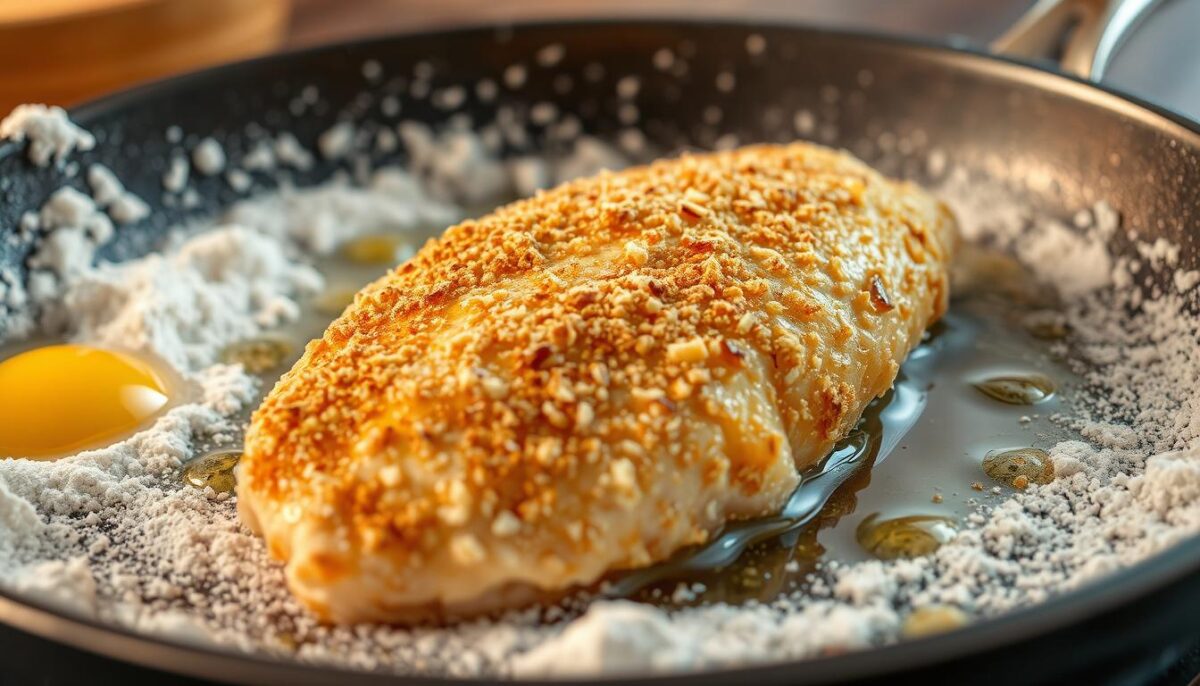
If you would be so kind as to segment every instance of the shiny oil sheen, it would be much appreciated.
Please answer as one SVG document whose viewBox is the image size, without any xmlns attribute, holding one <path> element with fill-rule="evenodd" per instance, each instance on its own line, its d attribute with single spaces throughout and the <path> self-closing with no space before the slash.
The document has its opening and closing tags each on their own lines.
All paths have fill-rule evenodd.
<svg viewBox="0 0 1200 686">
<path fill-rule="evenodd" d="M 727 602 L 767 601 L 801 586 L 822 561 L 854 562 L 879 557 L 878 546 L 864 546 L 862 534 L 880 522 L 936 522 L 944 534 L 926 553 L 952 538 L 952 532 L 969 512 L 998 503 L 1013 491 L 1006 485 L 999 493 L 974 491 L 972 483 L 995 484 L 983 470 L 984 456 L 1016 446 L 1047 447 L 1066 437 L 1065 431 L 1047 420 L 1070 395 L 1073 375 L 1051 350 L 1053 341 L 1033 335 L 1020 323 L 1029 306 L 985 291 L 970 290 L 954 300 L 949 313 L 933 327 L 906 360 L 892 390 L 869 405 L 855 430 L 842 440 L 820 466 L 808 474 L 778 516 L 728 524 L 710 543 L 683 551 L 661 565 L 615 574 L 607 588 L 610 595 L 669 605 Z M 982 378 L 1031 378 L 1047 379 L 1057 390 L 1032 405 L 1016 405 L 980 392 L 975 384 Z M 695 591 L 679 595 L 681 585 Z"/>
<path fill-rule="evenodd" d="M 807 473 L 779 516 L 730 523 L 706 545 L 686 549 L 662 564 L 612 575 L 604 586 L 606 595 L 669 605 L 715 602 L 767 601 L 804 583 L 804 579 L 822 560 L 857 561 L 876 557 L 859 541 L 858 530 L 866 519 L 945 522 L 950 530 L 971 510 L 999 501 L 1009 493 L 976 492 L 972 483 L 997 484 L 984 472 L 983 459 L 992 452 L 1024 446 L 1046 448 L 1066 435 L 1047 419 L 1070 395 L 1073 375 L 1050 350 L 1063 336 L 1046 337 L 1022 323 L 1027 314 L 1048 304 L 1009 297 L 1008 289 L 1026 281 L 1025 273 L 1013 273 L 1019 283 L 961 290 L 944 319 L 933 325 L 906 360 L 892 389 L 869 405 L 855 429 L 839 443 L 819 467 Z M 358 289 L 387 272 L 389 266 L 344 251 L 316 262 L 327 278 L 327 290 L 306 304 L 301 319 L 271 334 L 290 345 L 292 353 L 260 373 L 266 389 L 299 358 L 308 340 L 318 337 Z M 1016 404 L 980 391 L 979 380 L 996 379 L 1037 379 L 1039 386 L 1054 389 L 1040 395 L 1034 405 Z M 374 237 L 371 244 L 400 245 L 399 239 Z M 679 596 L 680 583 L 702 591 Z"/>
</svg>

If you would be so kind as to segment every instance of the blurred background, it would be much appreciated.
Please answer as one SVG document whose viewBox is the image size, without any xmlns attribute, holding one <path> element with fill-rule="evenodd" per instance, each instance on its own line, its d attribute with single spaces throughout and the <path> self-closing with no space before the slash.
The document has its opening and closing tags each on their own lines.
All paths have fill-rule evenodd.
<svg viewBox="0 0 1200 686">
<path fill-rule="evenodd" d="M 472 23 L 597 16 L 703 16 L 810 23 L 943 39 L 954 36 L 983 47 L 1030 7 L 1031 0 L 604 0 L 376 0 L 0 0 L 0 111 L 25 101 L 68 105 L 134 83 L 252 55 L 365 36 Z M 1105 82 L 1200 120 L 1200 0 L 1166 0 L 1120 50 Z"/>
</svg>

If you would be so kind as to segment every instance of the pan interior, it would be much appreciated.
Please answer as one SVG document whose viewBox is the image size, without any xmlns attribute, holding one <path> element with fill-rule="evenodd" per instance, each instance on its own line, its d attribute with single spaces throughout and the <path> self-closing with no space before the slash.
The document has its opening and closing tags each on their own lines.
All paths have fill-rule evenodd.
<svg viewBox="0 0 1200 686">
<path fill-rule="evenodd" d="M 579 162 L 635 161 L 687 149 L 805 138 L 848 149 L 886 172 L 937 188 L 959 213 L 968 239 L 983 252 L 946 327 L 914 360 L 896 392 L 929 399 L 924 414 L 891 417 L 876 434 L 892 444 L 833 501 L 843 511 L 752 548 L 731 570 L 659 577 L 630 591 L 636 598 L 674 606 L 777 601 L 794 583 L 817 598 L 797 613 L 809 622 L 837 611 L 840 593 L 863 593 L 894 626 L 861 642 L 845 637 L 790 646 L 760 643 L 763 661 L 802 657 L 897 636 L 903 618 L 916 608 L 968 606 L 964 614 L 988 617 L 1133 561 L 1115 553 L 1042 580 L 1055 588 L 958 604 L 949 594 L 871 593 L 870 580 L 895 568 L 872 562 L 840 592 L 828 570 L 799 554 L 825 547 L 840 561 L 866 560 L 855 535 L 870 513 L 902 516 L 946 513 L 969 536 L 989 536 L 987 513 L 975 514 L 978 501 L 1009 502 L 1011 489 L 995 494 L 979 463 L 987 451 L 1017 447 L 1053 448 L 1065 438 L 1083 438 L 1094 450 L 1061 455 L 1078 461 L 1105 458 L 1108 480 L 1123 471 L 1141 475 L 1147 457 L 1191 446 L 1190 424 L 1164 420 L 1163 405 L 1190 406 L 1191 396 L 1158 388 L 1171 371 L 1192 374 L 1180 357 L 1195 328 L 1184 315 L 1193 312 L 1195 204 L 1188 193 L 1200 180 L 1196 134 L 1171 121 L 1070 82 L 1036 83 L 1040 77 L 1003 64 L 885 42 L 792 30 L 646 24 L 469 32 L 374 43 L 271 60 L 164 85 L 80 110 L 75 116 L 98 136 L 97 149 L 77 160 L 105 164 L 155 209 L 151 219 L 122 229 L 99 253 L 102 259 L 124 260 L 162 248 L 169 227 L 222 211 L 245 195 L 223 175 L 194 175 L 192 202 L 163 193 L 162 178 L 174 157 L 214 135 L 232 165 L 247 159 L 264 136 L 287 131 L 316 153 L 312 167 L 252 176 L 255 189 L 323 183 L 338 173 L 362 180 L 364 165 L 412 164 L 412 145 L 380 145 L 380 132 L 406 120 L 429 124 L 434 132 L 499 130 L 498 156 L 509 161 L 544 155 L 554 170 Z M 595 664 L 590 669 L 675 669 L 739 663 L 746 655 L 698 651 L 723 634 L 699 634 L 671 643 L 667 616 L 616 603 L 617 620 L 637 628 L 666 662 Z M 267 653 L 341 662 L 358 647 L 350 633 L 290 617 L 269 631 Z M 61 171 L 29 168 L 18 146 L 8 145 L 0 169 L 9 202 L 0 211 L 7 226 L 19 226 L 21 212 L 39 207 L 63 181 Z M 969 382 L 1034 372 L 1055 378 L 1065 392 L 1034 412 L 988 404 Z M 454 656 L 439 669 L 512 670 L 488 650 L 502 650 L 462 628 L 439 637 L 441 654 L 401 652 L 395 670 L 439 654 Z M 331 282 L 358 283 L 375 272 L 341 253 L 318 263 Z M 0 254 L 14 278 L 24 280 L 30 245 L 10 240 Z M 340 120 L 352 122 L 350 146 L 363 154 L 319 154 Z M 315 307 L 283 334 L 310 337 L 323 323 Z M 1009 563 L 1019 542 L 984 541 L 991 560 Z M 475 214 L 491 200 L 457 188 L 459 210 Z M 536 650 L 518 667 L 531 673 L 559 667 Z M 538 618 L 554 633 L 578 603 Z M 441 215 L 406 232 L 408 242 L 447 223 Z M 379 629 L 369 643 L 411 640 L 403 630 Z M 995 583 L 1023 589 L 1019 566 Z M 1067 334 L 1038 338 L 1038 323 L 1060 325 Z M 445 181 L 434 163 L 419 173 L 429 185 Z M 581 153 L 579 131 L 605 144 Z M 1140 360 L 1147 381 L 1123 377 Z M 1157 406 L 1136 403 L 1138 392 L 1155 393 Z M 1010 253 L 1025 258 L 1024 268 L 996 256 Z M 1182 461 L 1168 468 L 1189 476 L 1193 467 Z M 954 427 L 957 443 L 947 446 L 944 426 Z M 1140 435 L 1118 428 L 1139 421 Z M 32 310 L 14 310 L 10 325 Z M 1087 131 L 1086 141 L 1063 131 Z M 1050 421 L 1057 411 L 1074 419 Z"/>
</svg>

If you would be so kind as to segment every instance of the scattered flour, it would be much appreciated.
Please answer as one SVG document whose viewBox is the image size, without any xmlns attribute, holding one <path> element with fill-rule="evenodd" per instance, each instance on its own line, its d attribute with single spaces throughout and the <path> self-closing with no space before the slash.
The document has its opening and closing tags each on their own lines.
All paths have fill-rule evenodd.
<svg viewBox="0 0 1200 686">
<path fill-rule="evenodd" d="M 1014 241 L 1015 254 L 1042 280 L 1054 285 L 1062 296 L 1070 297 L 1093 291 L 1111 283 L 1112 263 L 1105 244 L 1093 237 L 1074 231 L 1058 221 L 1044 220 L 1035 224 L 1029 237 Z"/>
<path fill-rule="evenodd" d="M 340 242 L 369 233 L 388 232 L 408 233 L 420 226 L 432 224 L 450 225 L 462 215 L 457 206 L 431 200 L 409 174 L 397 168 L 383 168 L 374 173 L 366 186 L 358 187 L 342 175 L 322 186 L 301 190 L 285 187 L 275 194 L 234 205 L 225 215 L 228 221 L 250 227 L 262 235 L 298 243 L 305 251 L 321 255 L 331 253 Z"/>
<path fill-rule="evenodd" d="M 92 134 L 72 123 L 63 108 L 35 104 L 19 105 L 0 123 L 0 138 L 20 142 L 28 141 L 27 152 L 30 161 L 41 167 L 47 166 L 52 159 L 57 167 L 63 168 L 68 156 L 75 150 L 85 151 L 93 149 L 96 142 Z"/>
<path fill-rule="evenodd" d="M 39 226 L 46 234 L 27 260 L 30 271 L 29 291 L 35 303 L 39 305 L 54 299 L 60 286 L 71 283 L 92 266 L 97 247 L 105 243 L 113 236 L 114 228 L 111 220 L 89 196 L 69 186 L 64 186 L 52 194 L 39 211 Z"/>
<path fill-rule="evenodd" d="M 88 168 L 87 181 L 92 190 L 93 201 L 100 207 L 105 208 L 112 219 L 119 224 L 131 224 L 148 217 L 150 213 L 149 206 L 136 195 L 126 190 L 111 170 L 99 164 L 93 164 Z"/>
<path fill-rule="evenodd" d="M 266 172 L 275 169 L 276 163 L 276 156 L 274 148 L 270 142 L 263 140 L 258 140 L 250 150 L 243 158 L 241 162 L 243 169 L 250 171 L 261 171 Z"/>
<path fill-rule="evenodd" d="M 96 584 L 87 557 L 79 556 L 63 561 L 47 561 L 32 565 L 26 573 L 16 578 L 13 590 L 31 599 L 67 612 L 86 616 L 95 614 L 97 609 L 97 595 Z"/>
<path fill-rule="evenodd" d="M 250 175 L 245 171 L 241 169 L 231 169 L 226 172 L 225 177 L 226 181 L 232 189 L 240 193 L 244 193 L 251 188 L 253 181 Z"/>
<path fill-rule="evenodd" d="M 359 669 L 451 675 L 587 676 L 687 670 L 808 657 L 895 641 L 911 608 L 940 603 L 980 619 L 1028 605 L 1130 565 L 1200 531 L 1200 370 L 1194 351 L 1200 328 L 1188 309 L 1196 272 L 1174 273 L 1176 291 L 1149 301 L 1120 286 L 1132 282 L 1129 262 L 1111 258 L 1103 243 L 1118 231 L 1121 217 L 1103 202 L 1081 211 L 1069 222 L 1034 215 L 1005 195 L 982 193 L 944 155 L 930 160 L 970 239 L 1011 248 L 1039 277 L 1056 287 L 1065 304 L 1062 318 L 1073 334 L 1060 350 L 1087 384 L 1078 408 L 1062 420 L 1082 439 L 1062 441 L 1049 450 L 1058 478 L 971 514 L 963 531 L 933 554 L 916 560 L 820 565 L 803 591 L 786 592 L 770 604 L 659 608 L 625 601 L 572 598 L 559 607 L 531 608 L 445 627 L 321 626 L 295 602 L 259 539 L 240 527 L 231 498 L 179 486 L 177 469 L 204 445 L 232 440 L 261 389 L 240 367 L 213 363 L 221 346 L 299 317 L 301 301 L 322 288 L 322 276 L 303 262 L 303 255 L 327 254 L 348 238 L 382 230 L 409 232 L 424 224 L 452 222 L 470 206 L 513 191 L 528 193 L 560 180 L 627 163 L 611 146 L 583 136 L 566 157 L 498 160 L 485 136 L 451 128 L 437 133 L 413 122 L 401 122 L 395 135 L 408 154 L 408 168 L 379 168 L 361 185 L 341 176 L 313 189 L 289 188 L 237 204 L 205 231 L 182 230 L 163 252 L 120 264 L 95 263 L 95 248 L 113 234 L 108 212 L 124 189 L 102 171 L 88 170 L 93 197 L 65 187 L 40 208 L 37 223 L 47 232 L 33 258 L 27 297 L 19 281 L 0 272 L 0 283 L 9 303 L 39 302 L 48 310 L 43 325 L 74 340 L 135 347 L 171 363 L 196 392 L 146 431 L 112 446 L 51 463 L 0 460 L 0 582 L 32 598 L 154 635 Z M 311 166 L 313 154 L 287 133 L 252 147 L 240 168 L 259 172 Z M 1145 269 L 1171 270 L 1178 259 L 1170 245 L 1144 246 Z M 351 140 L 340 135 L 318 145 L 330 159 Z M 200 173 L 218 173 L 227 164 L 196 159 Z M 628 98 L 639 86 L 622 80 Z M 796 129 L 813 128 L 798 114 Z M 761 38 L 746 49 L 762 52 Z"/>
<path fill-rule="evenodd" d="M 300 307 L 295 298 L 315 295 L 323 286 L 322 276 L 310 267 L 294 260 L 280 242 L 234 224 L 211 229 L 189 240 L 172 253 L 151 255 L 133 262 L 101 265 L 80 274 L 62 294 L 58 316 L 78 329 L 72 335 L 79 340 L 153 353 L 180 370 L 199 370 L 215 362 L 215 352 L 225 346 L 300 317 Z"/>
<path fill-rule="evenodd" d="M 192 151 L 192 161 L 197 171 L 206 176 L 213 176 L 224 170 L 226 162 L 226 156 L 223 146 L 213 138 L 209 137 L 200 141 Z"/>
<path fill-rule="evenodd" d="M 167 171 L 164 174 L 162 180 L 164 189 L 169 192 L 176 193 L 181 191 L 186 187 L 190 170 L 187 159 L 181 155 L 177 155 L 171 158 Z"/>
<path fill-rule="evenodd" d="M 275 162 L 283 166 L 289 166 L 302 171 L 311 168 L 315 162 L 312 153 L 306 148 L 290 133 L 284 132 L 277 136 L 274 143 L 273 152 Z"/>
<path fill-rule="evenodd" d="M 322 134 L 318 139 L 318 148 L 324 158 L 330 160 L 334 160 L 344 158 L 352 151 L 356 132 L 356 126 L 351 121 L 343 121 L 336 124 Z"/>
</svg>

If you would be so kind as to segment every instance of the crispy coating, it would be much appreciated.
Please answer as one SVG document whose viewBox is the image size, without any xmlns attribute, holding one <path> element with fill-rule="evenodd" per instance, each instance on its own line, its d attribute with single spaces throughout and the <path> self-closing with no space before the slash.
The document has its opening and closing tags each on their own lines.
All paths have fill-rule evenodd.
<svg viewBox="0 0 1200 686">
<path fill-rule="evenodd" d="M 917 187 L 888 180 L 847 154 L 800 143 L 691 156 L 576 181 L 451 228 L 410 260 L 367 288 L 276 386 L 253 417 L 239 474 L 239 505 L 245 521 L 263 533 L 274 556 L 286 561 L 289 586 L 316 613 L 332 621 L 403 620 L 424 609 L 473 611 L 510 602 L 519 589 L 555 591 L 595 581 L 610 570 L 647 565 L 709 538 L 727 521 L 777 511 L 799 480 L 854 425 L 867 402 L 890 388 L 903 358 L 946 307 L 954 222 L 946 208 Z"/>
</svg>

